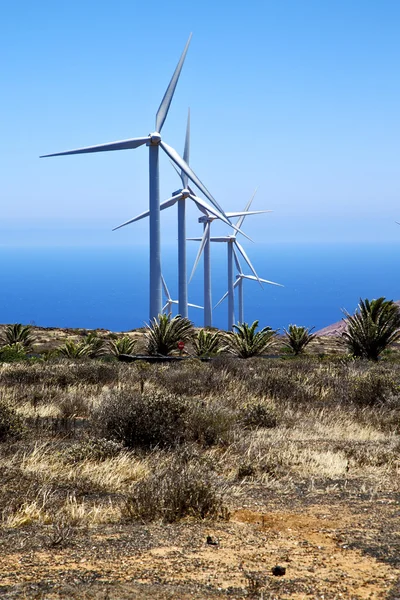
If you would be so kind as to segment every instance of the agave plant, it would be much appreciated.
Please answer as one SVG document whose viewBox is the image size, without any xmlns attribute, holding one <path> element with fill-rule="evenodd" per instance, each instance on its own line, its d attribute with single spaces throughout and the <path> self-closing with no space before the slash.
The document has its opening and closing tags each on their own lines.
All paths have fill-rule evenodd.
<svg viewBox="0 0 400 600">
<path fill-rule="evenodd" d="M 355 314 L 351 315 L 344 310 L 345 320 L 347 327 L 346 331 L 342 334 L 348 348 L 353 356 L 365 358 L 372 360 L 377 360 L 380 354 L 391 344 L 400 339 L 400 308 L 391 300 L 387 300 L 383 297 L 369 301 L 361 299 Z"/>
<path fill-rule="evenodd" d="M 154 318 L 150 323 L 146 325 L 145 337 L 147 350 L 150 355 L 162 355 L 166 356 L 177 350 L 179 342 L 185 342 L 191 339 L 193 334 L 193 326 L 190 320 L 179 315 L 171 319 L 171 314 L 160 314 L 158 318 Z"/>
<path fill-rule="evenodd" d="M 70 340 L 65 342 L 65 344 L 58 349 L 58 354 L 67 358 L 72 358 L 74 359 L 87 357 L 89 356 L 90 348 L 84 341 L 76 343 Z"/>
<path fill-rule="evenodd" d="M 214 332 L 204 329 L 200 329 L 195 335 L 193 339 L 194 353 L 198 356 L 203 357 L 207 357 L 214 356 L 218 354 L 224 349 L 221 344 L 221 335 L 219 331 Z"/>
<path fill-rule="evenodd" d="M 35 338 L 32 332 L 32 327 L 29 325 L 23 325 L 19 323 L 15 323 L 17 324 L 9 325 L 6 327 L 1 339 L 4 345 L 11 346 L 18 343 L 22 345 L 25 349 L 26 352 L 32 350 Z"/>
<path fill-rule="evenodd" d="M 17 361 L 26 358 L 26 349 L 21 342 L 17 342 L 13 344 L 9 344 L 5 345 L 0 348 L 0 361 L 9 362 Z"/>
<path fill-rule="evenodd" d="M 284 345 L 296 356 L 303 352 L 308 344 L 317 336 L 311 333 L 314 328 L 309 329 L 305 327 L 290 324 L 288 330 L 284 329 L 285 333 L 285 338 Z"/>
<path fill-rule="evenodd" d="M 226 333 L 226 339 L 227 345 L 230 352 L 235 355 L 242 358 L 247 358 L 262 354 L 273 342 L 277 332 L 277 330 L 273 330 L 269 327 L 266 327 L 259 331 L 256 331 L 259 321 L 257 320 L 250 325 L 246 323 L 238 323 L 238 325 L 233 325 L 236 331 Z"/>
<path fill-rule="evenodd" d="M 97 358 L 103 356 L 107 353 L 107 349 L 105 340 L 98 336 L 96 332 L 91 332 L 84 338 L 83 343 L 87 348 L 87 355 L 91 358 Z"/>
<path fill-rule="evenodd" d="M 124 354 L 133 354 L 137 341 L 133 339 L 128 336 L 125 336 L 109 342 L 109 348 L 111 352 L 114 356 L 118 357 Z"/>
</svg>

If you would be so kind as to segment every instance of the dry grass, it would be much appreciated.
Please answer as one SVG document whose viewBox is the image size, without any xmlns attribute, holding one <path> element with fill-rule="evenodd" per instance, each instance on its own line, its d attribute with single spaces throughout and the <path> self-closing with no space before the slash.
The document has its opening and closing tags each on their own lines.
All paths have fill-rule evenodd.
<svg viewBox="0 0 400 600">
<path fill-rule="evenodd" d="M 0 444 L 1 525 L 3 532 L 43 531 L 49 547 L 73 544 L 78 532 L 112 526 L 114 534 L 133 523 L 142 528 L 144 522 L 199 522 L 204 518 L 216 524 L 237 508 L 299 505 L 315 497 L 315 502 L 328 504 L 338 497 L 345 504 L 364 497 L 367 502 L 399 493 L 400 451 L 400 363 L 393 361 L 371 365 L 358 360 L 304 358 L 293 360 L 239 360 L 222 358 L 212 363 L 190 362 L 167 365 L 124 364 L 95 361 L 50 361 L 40 364 L 0 365 L 0 400 L 15 411 L 25 425 L 19 435 L 12 435 Z"/>
</svg>

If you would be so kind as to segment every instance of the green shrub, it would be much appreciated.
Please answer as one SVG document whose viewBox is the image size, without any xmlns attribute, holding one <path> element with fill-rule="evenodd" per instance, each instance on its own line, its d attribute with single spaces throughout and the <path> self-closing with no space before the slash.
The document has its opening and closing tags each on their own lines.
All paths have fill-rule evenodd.
<svg viewBox="0 0 400 600">
<path fill-rule="evenodd" d="M 0 348 L 0 362 L 14 362 L 24 360 L 26 359 L 26 350 L 24 346 L 19 342 L 10 345 L 6 345 Z"/>
</svg>

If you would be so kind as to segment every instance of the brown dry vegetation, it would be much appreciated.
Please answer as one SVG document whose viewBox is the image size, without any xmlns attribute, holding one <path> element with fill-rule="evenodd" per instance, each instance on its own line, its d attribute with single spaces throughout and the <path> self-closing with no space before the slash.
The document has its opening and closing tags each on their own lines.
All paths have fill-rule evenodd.
<svg viewBox="0 0 400 600">
<path fill-rule="evenodd" d="M 0 512 L 1 516 L 0 593 L 1 598 L 107 598 L 115 600 L 129 598 L 292 598 L 357 599 L 398 597 L 400 568 L 399 486 L 400 448 L 400 363 L 393 359 L 373 364 L 340 357 L 317 357 L 327 348 L 317 340 L 313 356 L 296 359 L 235 359 L 222 357 L 208 364 L 195 360 L 165 365 L 129 364 L 93 360 L 30 362 L 0 364 Z M 43 329 L 42 347 L 61 340 Z M 274 576 L 271 571 L 277 564 L 286 568 L 285 576 Z M 331 339 L 330 352 L 341 345 Z"/>
</svg>

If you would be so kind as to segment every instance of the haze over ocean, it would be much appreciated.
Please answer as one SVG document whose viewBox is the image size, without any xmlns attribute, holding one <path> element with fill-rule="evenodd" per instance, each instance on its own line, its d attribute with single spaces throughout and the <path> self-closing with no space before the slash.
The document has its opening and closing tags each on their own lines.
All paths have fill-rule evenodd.
<svg viewBox="0 0 400 600">
<path fill-rule="evenodd" d="M 148 320 L 148 246 L 143 244 L 124 246 L 30 246 L 0 246 L 0 314 L 2 323 L 33 323 L 39 326 L 101 328 L 119 331 L 140 327 Z M 360 297 L 374 298 L 382 295 L 395 300 L 400 298 L 399 282 L 397 278 L 400 244 L 386 243 L 258 243 L 251 247 L 251 260 L 260 276 L 284 284 L 284 289 L 265 285 L 263 291 L 256 282 L 245 282 L 245 319 L 248 323 L 258 318 L 261 326 L 269 325 L 281 329 L 290 323 L 321 328 L 341 319 L 341 307 L 353 312 Z M 213 304 L 226 292 L 226 250 L 221 243 L 213 246 Z M 163 253 L 163 272 L 173 299 L 177 297 L 176 248 L 171 245 Z M 189 289 L 189 302 L 202 304 L 202 269 L 201 264 Z M 226 304 L 217 308 L 214 313 L 214 325 L 226 329 Z M 190 308 L 190 317 L 196 325 L 203 325 L 203 312 Z M 189 273 L 198 247 L 195 243 L 189 249 L 188 269 Z"/>
</svg>

